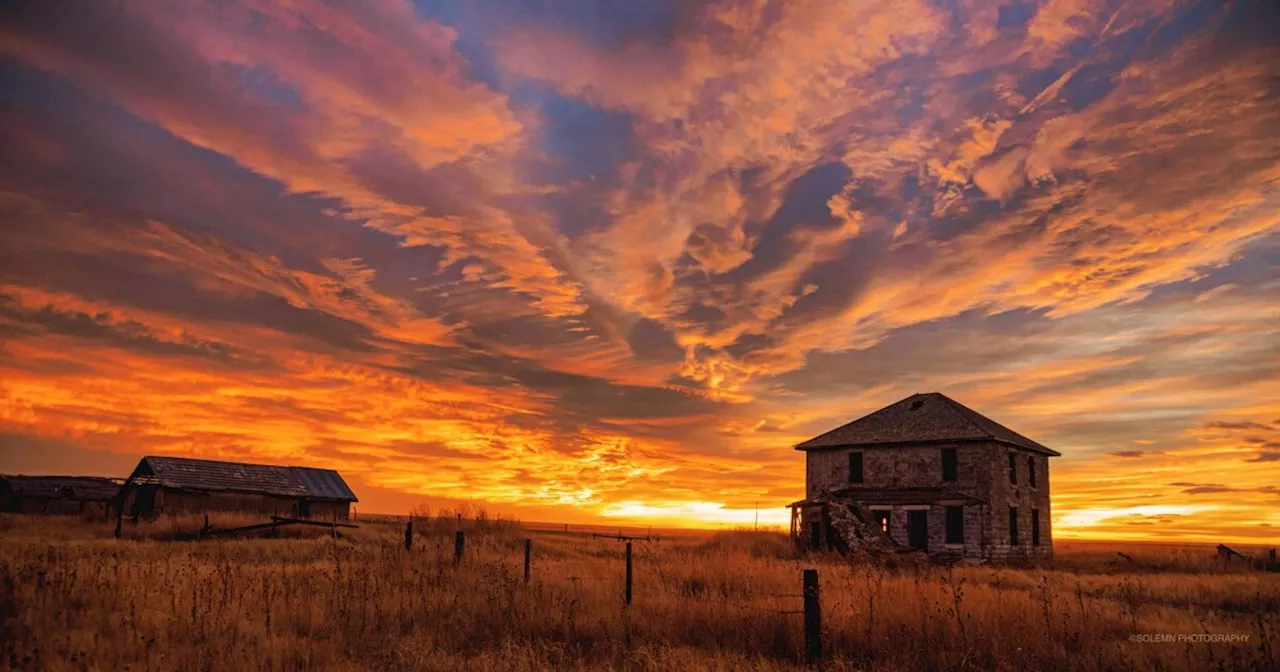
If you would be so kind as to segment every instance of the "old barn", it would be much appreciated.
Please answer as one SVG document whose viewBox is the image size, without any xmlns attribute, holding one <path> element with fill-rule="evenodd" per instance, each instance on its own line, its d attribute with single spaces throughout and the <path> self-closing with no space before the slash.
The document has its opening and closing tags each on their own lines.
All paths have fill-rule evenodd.
<svg viewBox="0 0 1280 672">
<path fill-rule="evenodd" d="M 290 517 L 347 520 L 350 516 L 350 505 L 359 500 L 337 471 L 308 467 L 262 465 L 175 457 L 148 456 L 142 459 L 122 487 L 123 513 L 127 516 L 151 517 L 163 513 L 241 512 Z"/>
<path fill-rule="evenodd" d="M 106 516 L 120 488 L 118 479 L 76 476 L 35 476 L 15 475 L 11 476 L 0 476 L 0 511 L 11 513 L 40 514 L 90 514 Z"/>
<path fill-rule="evenodd" d="M 792 504 L 792 537 L 804 547 L 849 550 L 915 549 L 934 555 L 1003 561 L 1050 557 L 1052 553 L 1049 459 L 1060 454 L 937 392 L 912 396 L 795 446 L 806 455 L 806 498 Z"/>
</svg>

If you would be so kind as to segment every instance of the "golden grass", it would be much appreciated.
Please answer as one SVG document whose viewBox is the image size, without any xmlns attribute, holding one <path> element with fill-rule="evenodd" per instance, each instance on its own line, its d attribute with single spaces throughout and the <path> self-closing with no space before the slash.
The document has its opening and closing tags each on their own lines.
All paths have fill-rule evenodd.
<svg viewBox="0 0 1280 672">
<path fill-rule="evenodd" d="M 797 557 L 781 533 L 739 531 L 635 543 L 635 603 L 623 608 L 623 544 L 582 534 L 522 530 L 511 521 L 468 519 L 463 565 L 453 568 L 453 516 L 418 522 L 414 550 L 403 549 L 403 525 L 369 521 L 335 541 L 323 530 L 297 530 L 282 539 L 168 540 L 203 523 L 195 517 L 125 527 L 126 539 L 114 540 L 111 525 L 58 518 L 0 516 L 0 667 L 46 670 L 229 669 L 799 670 L 803 646 L 801 569 L 819 568 L 828 669 L 839 670 L 1121 670 L 1280 669 L 1280 575 L 1213 569 L 1210 547 L 1127 549 L 1139 566 L 1109 564 L 1106 552 L 1062 551 L 1053 563 L 1033 568 L 967 566 L 888 569 L 850 565 L 835 556 Z M 1244 643 L 1131 643 L 1130 634 L 1207 633 L 1249 635 Z M 534 538 L 533 583 L 522 584 L 523 537 Z M 217 527 L 256 521 L 218 516 Z"/>
</svg>

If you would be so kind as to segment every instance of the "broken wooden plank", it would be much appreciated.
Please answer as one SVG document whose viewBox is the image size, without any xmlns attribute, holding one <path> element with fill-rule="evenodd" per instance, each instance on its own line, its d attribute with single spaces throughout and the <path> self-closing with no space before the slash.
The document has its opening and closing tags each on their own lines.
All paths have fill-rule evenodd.
<svg viewBox="0 0 1280 672">
<path fill-rule="evenodd" d="M 333 527 L 356 528 L 358 529 L 358 525 L 343 523 L 320 521 L 305 519 L 286 518 L 282 517 L 272 516 L 272 520 L 284 525 L 294 524 L 299 525 L 307 525 L 324 527 L 328 528 Z"/>
</svg>

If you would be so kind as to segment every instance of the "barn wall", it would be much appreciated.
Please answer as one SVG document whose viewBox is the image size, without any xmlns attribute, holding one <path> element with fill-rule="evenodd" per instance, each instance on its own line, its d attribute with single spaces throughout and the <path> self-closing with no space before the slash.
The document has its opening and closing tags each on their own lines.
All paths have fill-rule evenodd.
<svg viewBox="0 0 1280 672">
<path fill-rule="evenodd" d="M 156 490 L 154 504 L 146 506 L 145 487 L 130 488 L 125 499 L 125 511 L 132 515 L 136 513 L 142 515 L 224 512 L 246 513 L 267 516 L 299 517 L 299 498 L 260 494 L 225 492 L 201 492 L 162 488 Z M 311 501 L 309 518 L 320 520 L 331 520 L 336 516 L 340 521 L 349 519 L 350 502 Z M 134 505 L 141 498 L 141 506 Z"/>
<path fill-rule="evenodd" d="M 223 492 L 203 493 L 164 489 L 158 495 L 157 510 L 169 513 L 241 512 L 289 517 L 296 514 L 297 499 L 271 495 Z"/>
<path fill-rule="evenodd" d="M 350 516 L 350 503 L 343 501 L 312 501 L 310 504 L 310 518 L 322 521 L 329 521 L 334 519 L 341 520 L 348 520 Z"/>
<path fill-rule="evenodd" d="M 81 515 L 104 518 L 108 516 L 109 503 L 103 502 L 47 497 L 25 496 L 27 497 L 17 497 L 5 503 L 4 511 L 32 515 Z"/>
</svg>

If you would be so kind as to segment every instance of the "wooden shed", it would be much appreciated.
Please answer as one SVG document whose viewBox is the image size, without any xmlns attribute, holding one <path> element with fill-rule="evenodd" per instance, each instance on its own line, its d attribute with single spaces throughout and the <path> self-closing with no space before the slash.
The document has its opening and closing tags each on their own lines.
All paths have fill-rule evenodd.
<svg viewBox="0 0 1280 672">
<path fill-rule="evenodd" d="M 117 497 L 120 487 L 118 479 L 76 476 L 35 476 L 14 475 L 0 477 L 0 511 L 12 513 L 37 514 L 58 514 L 77 515 L 81 514 L 108 515 L 112 501 Z"/>
<path fill-rule="evenodd" d="M 122 487 L 121 498 L 124 515 L 150 517 L 164 513 L 204 513 L 218 511 L 241 512 L 290 517 L 347 520 L 350 516 L 350 504 L 359 501 L 337 471 L 307 467 L 263 465 L 174 457 L 150 456 L 143 458 Z"/>
</svg>

